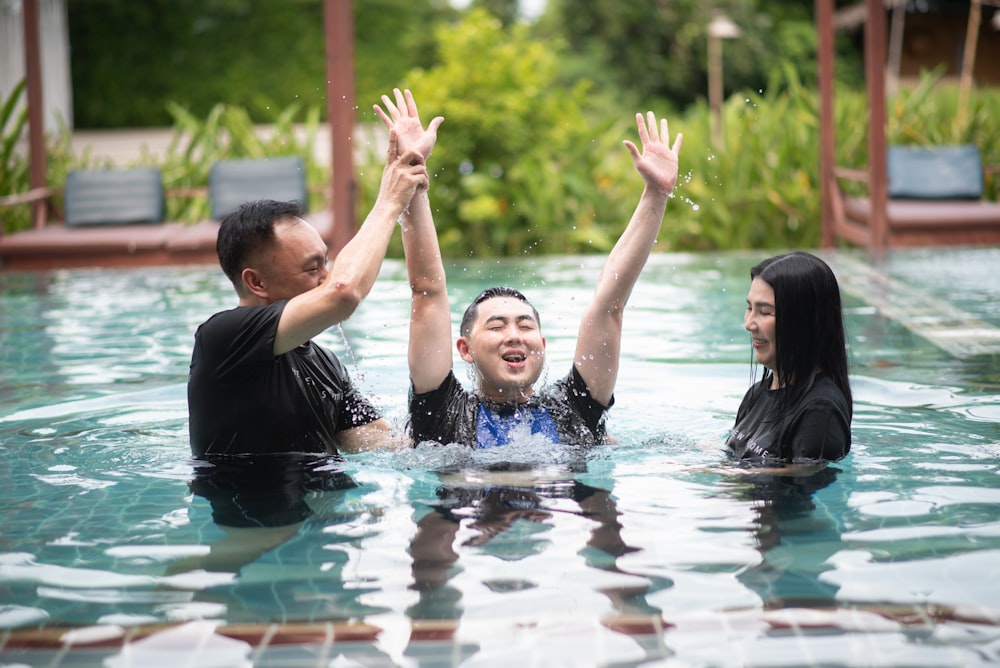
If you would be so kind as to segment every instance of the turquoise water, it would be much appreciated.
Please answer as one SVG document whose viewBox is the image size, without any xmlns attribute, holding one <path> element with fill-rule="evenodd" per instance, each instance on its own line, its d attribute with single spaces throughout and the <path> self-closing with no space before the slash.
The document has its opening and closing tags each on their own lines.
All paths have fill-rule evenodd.
<svg viewBox="0 0 1000 668">
<path fill-rule="evenodd" d="M 968 665 L 1000 661 L 1000 368 L 995 354 L 956 359 L 854 295 L 845 297 L 855 405 L 853 453 L 823 473 L 791 479 L 745 474 L 728 463 L 719 449 L 750 379 L 750 349 L 741 323 L 749 268 L 762 254 L 654 255 L 636 288 L 626 315 L 622 367 L 608 428 L 621 443 L 589 451 L 524 443 L 482 454 L 455 447 L 352 456 L 343 464 L 324 459 L 274 461 L 229 472 L 197 470 L 189 458 L 185 385 L 194 328 L 209 315 L 236 303 L 231 288 L 216 267 L 0 274 L 0 510 L 0 630 L 154 624 L 206 619 L 231 624 L 366 622 L 382 629 L 377 655 L 388 665 L 404 665 L 407 629 L 423 619 L 457 623 L 467 665 L 520 656 L 516 639 L 532 633 L 531 656 L 587 657 L 598 642 L 605 662 L 629 665 L 665 660 L 685 665 Z M 322 336 L 391 421 L 401 427 L 405 412 L 408 293 L 402 263 L 388 261 L 371 296 L 346 326 Z M 482 286 L 500 282 L 521 286 L 541 311 L 552 381 L 567 371 L 577 325 L 602 258 L 576 257 L 451 265 L 454 319 Z M 1000 327 L 1000 248 L 899 252 L 878 269 L 913 289 Z M 618 633 L 609 619 L 661 619 L 664 627 L 653 639 Z M 263 524 L 295 524 L 227 530 L 212 519 L 232 510 L 233 500 Z"/>
</svg>

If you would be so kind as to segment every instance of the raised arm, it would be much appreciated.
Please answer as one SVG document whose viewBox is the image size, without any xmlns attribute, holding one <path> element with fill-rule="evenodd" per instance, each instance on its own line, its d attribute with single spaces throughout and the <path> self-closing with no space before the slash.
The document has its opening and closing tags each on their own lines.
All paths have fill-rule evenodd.
<svg viewBox="0 0 1000 668">
<path fill-rule="evenodd" d="M 661 119 L 658 126 L 654 113 L 648 112 L 645 121 L 642 114 L 635 115 L 642 152 L 628 139 L 623 143 L 629 151 L 636 169 L 644 181 L 644 189 L 629 223 L 609 255 L 598 279 L 593 299 L 582 317 L 575 354 L 575 364 L 594 399 L 607 406 L 612 398 L 619 366 L 623 313 L 632 290 L 654 244 L 665 212 L 667 201 L 675 186 L 678 174 L 678 159 L 683 137 L 679 133 L 670 146 L 667 120 Z"/>
<path fill-rule="evenodd" d="M 423 190 L 415 195 L 402 219 L 402 239 L 411 291 L 411 310 L 408 355 L 409 369 L 414 391 L 420 393 L 430 391 L 438 387 L 452 368 L 452 343 L 451 322 L 445 272 L 431 210 L 427 191 Z M 420 121 L 416 104 L 410 91 L 394 89 L 395 103 L 387 95 L 382 98 L 385 110 L 375 105 L 375 110 L 383 121 L 399 138 L 400 146 L 415 150 L 426 160 L 434 147 L 437 129 L 443 121 L 443 117 L 434 117 L 425 130 Z"/>
<path fill-rule="evenodd" d="M 416 150 L 399 150 L 397 137 L 390 131 L 388 155 L 375 204 L 358 231 L 336 257 L 323 283 L 317 287 L 291 299 L 282 313 L 274 345 L 274 353 L 278 355 L 293 349 L 327 329 L 346 320 L 369 293 L 378 274 L 398 218 L 411 201 L 415 192 L 427 190 L 428 178 L 424 157 Z"/>
</svg>

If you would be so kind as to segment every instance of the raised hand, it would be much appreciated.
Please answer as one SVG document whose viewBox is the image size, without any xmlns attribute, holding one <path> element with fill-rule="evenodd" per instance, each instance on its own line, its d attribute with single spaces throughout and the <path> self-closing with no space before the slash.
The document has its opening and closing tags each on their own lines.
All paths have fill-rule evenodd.
<svg viewBox="0 0 1000 668">
<path fill-rule="evenodd" d="M 655 116 L 650 110 L 645 120 L 640 112 L 636 114 L 636 121 L 642 148 L 641 154 L 634 143 L 628 140 L 623 142 L 630 152 L 635 166 L 648 188 L 670 194 L 674 189 L 678 175 L 678 158 L 684 135 L 677 133 L 672 148 L 669 144 L 668 122 L 662 118 L 658 129 Z"/>
<path fill-rule="evenodd" d="M 386 95 L 381 96 L 385 111 L 378 105 L 373 105 L 374 110 L 390 130 L 395 130 L 400 154 L 413 150 L 421 154 L 425 160 L 429 157 L 436 142 L 438 128 L 445 118 L 440 116 L 433 118 L 425 130 L 420 120 L 418 110 L 411 91 L 395 88 L 393 92 L 395 97 L 395 102 Z"/>
<path fill-rule="evenodd" d="M 389 143 L 387 153 L 387 162 L 384 169 L 380 185 L 379 199 L 384 197 L 403 208 L 407 206 L 415 193 L 428 189 L 429 179 L 424 158 L 418 151 L 411 149 L 404 151 L 400 148 L 400 144 L 396 130 L 391 128 L 389 134 Z"/>
</svg>

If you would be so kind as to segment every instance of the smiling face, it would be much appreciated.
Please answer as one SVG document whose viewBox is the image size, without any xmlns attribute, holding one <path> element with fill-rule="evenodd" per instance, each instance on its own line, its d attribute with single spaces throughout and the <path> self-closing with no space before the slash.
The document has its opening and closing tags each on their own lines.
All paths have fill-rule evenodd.
<svg viewBox="0 0 1000 668">
<path fill-rule="evenodd" d="M 750 333 L 756 361 L 774 374 L 777 358 L 775 294 L 772 286 L 760 278 L 754 278 L 751 283 L 747 298 L 747 305 L 744 318 L 745 329 Z"/>
<path fill-rule="evenodd" d="M 544 365 L 545 341 L 531 305 L 514 297 L 500 296 L 487 299 L 478 304 L 476 317 L 469 334 L 458 339 L 457 347 L 462 358 L 476 367 L 481 393 L 494 402 L 525 402 L 530 395 L 534 384 L 540 376 Z"/>
<path fill-rule="evenodd" d="M 290 299 L 316 287 L 324 281 L 328 272 L 327 262 L 328 256 L 327 246 L 318 231 L 305 221 L 297 218 L 288 218 L 276 222 L 274 228 L 274 242 L 261 249 L 252 269 L 244 270 L 254 272 L 253 276 L 244 279 L 254 281 L 254 293 L 258 300 L 268 304 L 281 299 Z"/>
</svg>

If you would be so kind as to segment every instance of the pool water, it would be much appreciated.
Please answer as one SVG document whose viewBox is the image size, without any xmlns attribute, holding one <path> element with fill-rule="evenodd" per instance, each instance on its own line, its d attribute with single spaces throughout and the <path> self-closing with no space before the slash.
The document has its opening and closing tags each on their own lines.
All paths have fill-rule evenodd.
<svg viewBox="0 0 1000 668">
<path fill-rule="evenodd" d="M 621 369 L 608 429 L 620 443 L 598 449 L 540 446 L 529 436 L 510 446 L 486 451 L 442 447 L 331 458 L 290 456 L 236 463 L 228 470 L 198 466 L 189 458 L 185 385 L 194 328 L 211 314 L 236 304 L 232 289 L 216 267 L 0 274 L 0 663 L 34 665 L 169 665 L 200 655 L 191 665 L 833 665 L 973 665 L 1000 662 L 1000 366 L 996 352 L 957 357 L 922 336 L 921 327 L 949 327 L 956 310 L 969 316 L 986 340 L 1000 327 L 1000 248 L 896 251 L 881 264 L 844 251 L 827 256 L 845 281 L 862 264 L 885 278 L 880 298 L 894 304 L 894 284 L 920 307 L 890 318 L 863 289 L 844 294 L 855 405 L 852 452 L 843 462 L 809 475 L 786 477 L 747 473 L 726 460 L 720 448 L 751 375 L 751 351 L 741 323 L 750 267 L 763 253 L 654 254 L 635 290 L 626 315 Z M 484 286 L 503 282 L 521 287 L 539 309 L 548 343 L 548 380 L 568 371 L 578 320 L 602 261 L 601 257 L 551 257 L 449 265 L 454 320 Z M 318 338 L 344 359 L 356 381 L 399 429 L 405 419 L 408 292 L 403 263 L 388 260 L 371 296 L 347 324 Z M 458 377 L 469 377 L 456 355 Z"/>
</svg>

